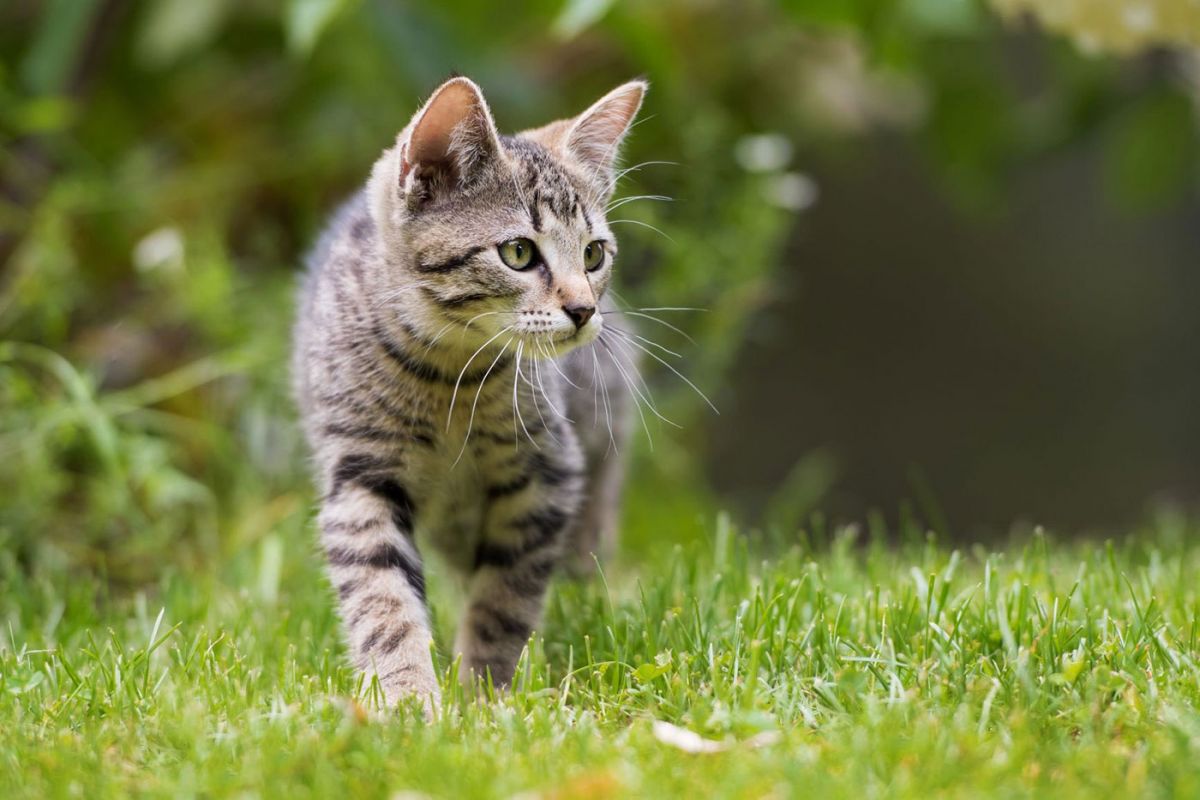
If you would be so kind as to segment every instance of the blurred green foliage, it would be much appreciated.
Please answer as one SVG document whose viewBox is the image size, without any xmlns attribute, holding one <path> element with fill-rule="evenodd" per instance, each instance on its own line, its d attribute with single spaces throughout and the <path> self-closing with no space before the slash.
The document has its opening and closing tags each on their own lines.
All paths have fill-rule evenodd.
<svg viewBox="0 0 1200 800">
<path fill-rule="evenodd" d="M 1069 142 L 1094 135 L 1111 140 L 1110 181 L 1115 195 L 1134 206 L 1153 205 L 1196 181 L 1196 106 L 1187 84 L 1165 80 L 1176 57 L 1168 53 L 1132 69 L 1113 59 L 1083 57 L 1061 42 L 1007 30 L 983 5 L 962 0 L 704 3 L 537 0 L 517 5 L 485 2 L 403 3 L 380 0 L 148 0 L 47 0 L 0 7 L 0 554 L 0 570 L 89 567 L 118 580 L 144 581 L 164 555 L 185 565 L 253 545 L 282 517 L 305 510 L 304 461 L 287 395 L 287 339 L 295 274 L 326 213 L 355 188 L 425 94 L 454 70 L 480 81 L 504 130 L 518 129 L 576 112 L 614 84 L 640 73 L 653 83 L 645 114 L 628 146 L 626 194 L 670 195 L 674 203 L 623 205 L 621 292 L 633 306 L 703 306 L 708 312 L 672 319 L 692 333 L 685 370 L 720 399 L 724 369 L 736 357 L 752 313 L 770 297 L 773 276 L 789 268 L 783 245 L 813 193 L 799 165 L 854 158 L 856 142 L 881 135 L 909 136 L 953 195 L 982 209 L 1003 192 L 1006 174 Z M 655 431 L 654 470 L 642 470 L 632 506 L 644 529 L 681 537 L 687 520 L 711 507 L 696 465 L 704 447 L 703 406 L 666 373 L 651 380 L 682 432 Z M 1048 78 L 1035 86 L 1025 78 L 1031 62 Z M 797 471 L 827 482 L 826 468 Z M 789 520 L 800 511 L 786 502 L 778 506 Z"/>
</svg>

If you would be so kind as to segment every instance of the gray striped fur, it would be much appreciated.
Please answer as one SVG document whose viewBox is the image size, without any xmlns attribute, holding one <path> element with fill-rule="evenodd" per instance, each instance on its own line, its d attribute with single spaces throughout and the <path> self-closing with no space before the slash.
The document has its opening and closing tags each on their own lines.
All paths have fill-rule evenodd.
<svg viewBox="0 0 1200 800">
<path fill-rule="evenodd" d="M 338 212 L 316 249 L 303 287 L 294 339 L 294 386 L 322 497 L 318 522 L 352 657 L 360 670 L 378 677 L 388 701 L 416 694 L 430 710 L 438 703 L 420 547 L 432 546 L 468 578 L 465 610 L 455 645 L 466 678 L 489 676 L 496 685 L 507 685 L 529 635 L 538 624 L 547 583 L 566 556 L 584 560 L 609 545 L 615 530 L 631 399 L 615 360 L 631 357 L 596 340 L 613 310 L 604 299 L 617 246 L 603 214 L 611 192 L 614 154 L 641 102 L 645 84 L 626 83 L 579 116 L 511 137 L 500 137 L 478 87 L 458 77 L 442 85 L 377 162 L 367 186 Z M 517 236 L 532 239 L 545 259 L 539 267 L 516 272 L 499 259 L 498 245 Z M 583 248 L 596 239 L 604 242 L 605 263 L 593 273 L 583 268 Z M 577 330 L 565 307 L 597 306 L 599 311 Z"/>
</svg>

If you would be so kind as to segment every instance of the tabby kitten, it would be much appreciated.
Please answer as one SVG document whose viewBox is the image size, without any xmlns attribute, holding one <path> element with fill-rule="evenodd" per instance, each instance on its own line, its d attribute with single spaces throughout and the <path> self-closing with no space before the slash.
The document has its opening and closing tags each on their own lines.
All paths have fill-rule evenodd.
<svg viewBox="0 0 1200 800">
<path fill-rule="evenodd" d="M 628 430 L 630 340 L 599 338 L 610 308 L 603 301 L 618 250 L 604 213 L 614 185 L 614 158 L 647 90 L 643 82 L 622 84 L 577 117 L 511 136 L 500 135 L 478 86 L 463 77 L 442 84 L 376 164 L 364 190 L 338 213 L 311 260 L 295 330 L 294 367 L 296 391 L 323 495 L 318 521 L 354 662 L 369 676 L 377 676 L 388 702 L 416 694 L 430 710 L 438 699 L 419 540 L 438 549 L 468 580 L 466 604 L 455 646 L 465 679 L 486 678 L 505 686 L 539 617 L 548 580 L 566 555 L 582 556 L 602 547 L 613 535 L 623 471 L 617 452 Z"/>
</svg>

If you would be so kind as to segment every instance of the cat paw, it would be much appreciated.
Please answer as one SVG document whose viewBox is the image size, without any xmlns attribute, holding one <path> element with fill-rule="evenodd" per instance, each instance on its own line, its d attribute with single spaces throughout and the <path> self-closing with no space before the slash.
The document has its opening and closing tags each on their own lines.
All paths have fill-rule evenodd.
<svg viewBox="0 0 1200 800">
<path fill-rule="evenodd" d="M 416 705 L 420 708 L 426 721 L 434 721 L 441 706 L 441 691 L 436 677 L 431 669 L 423 670 L 413 668 L 399 671 L 388 675 L 386 681 L 382 676 L 380 682 L 387 708 Z"/>
</svg>

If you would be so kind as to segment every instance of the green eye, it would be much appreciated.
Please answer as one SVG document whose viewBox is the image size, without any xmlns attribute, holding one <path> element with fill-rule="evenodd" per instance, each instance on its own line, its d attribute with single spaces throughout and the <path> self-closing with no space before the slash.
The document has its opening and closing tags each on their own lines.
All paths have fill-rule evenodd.
<svg viewBox="0 0 1200 800">
<path fill-rule="evenodd" d="M 604 262 L 605 251 L 600 241 L 594 241 L 586 245 L 584 252 L 584 262 L 585 268 L 589 271 L 594 271 L 600 268 Z"/>
<path fill-rule="evenodd" d="M 536 249 L 532 241 L 526 238 L 517 238 L 499 245 L 498 252 L 503 262 L 509 267 L 515 270 L 525 270 L 534 264 Z"/>
</svg>

